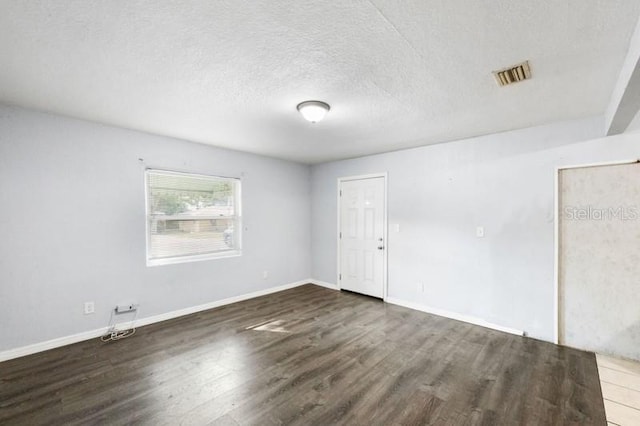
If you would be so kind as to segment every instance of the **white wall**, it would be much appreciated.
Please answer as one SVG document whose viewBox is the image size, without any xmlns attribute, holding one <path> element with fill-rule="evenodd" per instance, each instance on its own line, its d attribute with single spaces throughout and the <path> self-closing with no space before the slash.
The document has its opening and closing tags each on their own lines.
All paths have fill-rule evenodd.
<svg viewBox="0 0 640 426">
<path fill-rule="evenodd" d="M 0 105 L 0 303 L 0 351 L 107 326 L 111 309 L 119 302 L 133 299 L 140 303 L 139 318 L 151 316 L 301 280 L 310 277 L 310 225 L 309 166 L 91 123 Z M 157 267 L 145 267 L 145 209 L 143 175 L 145 165 L 152 167 L 242 177 L 243 217 L 246 230 L 243 234 L 243 255 L 239 257 Z M 83 315 L 84 301 L 95 301 L 95 315 Z M 269 270 L 269 278 L 263 281 L 262 270 Z"/>
<path fill-rule="evenodd" d="M 526 331 L 532 336 L 551 341 L 554 337 L 554 173 L 557 166 L 640 157 L 640 134 L 627 134 L 609 138 L 579 142 L 603 136 L 603 119 L 599 117 L 556 124 L 367 157 L 312 166 L 312 277 L 324 281 L 336 283 L 336 181 L 338 177 L 388 171 L 388 212 L 389 216 L 388 257 L 388 294 L 391 298 L 478 318 L 494 324 Z M 480 239 L 475 236 L 476 226 L 485 226 L 485 237 Z M 400 224 L 400 233 L 395 233 L 394 224 Z M 425 293 L 421 291 L 418 283 L 425 283 Z"/>
</svg>

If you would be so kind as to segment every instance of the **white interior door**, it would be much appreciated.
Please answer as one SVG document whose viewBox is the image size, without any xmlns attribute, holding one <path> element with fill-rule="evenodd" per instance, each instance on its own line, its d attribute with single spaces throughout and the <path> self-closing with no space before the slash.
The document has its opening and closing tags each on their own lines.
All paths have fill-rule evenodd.
<svg viewBox="0 0 640 426">
<path fill-rule="evenodd" d="M 384 279 L 386 258 L 385 253 L 385 177 L 373 177 L 361 179 L 345 180 L 340 181 L 340 214 L 339 255 L 340 263 L 339 274 L 340 288 L 380 298 L 384 298 Z"/>
<path fill-rule="evenodd" d="M 640 360 L 640 163 L 565 169 L 560 171 L 559 185 L 559 343 L 582 349 Z"/>
</svg>

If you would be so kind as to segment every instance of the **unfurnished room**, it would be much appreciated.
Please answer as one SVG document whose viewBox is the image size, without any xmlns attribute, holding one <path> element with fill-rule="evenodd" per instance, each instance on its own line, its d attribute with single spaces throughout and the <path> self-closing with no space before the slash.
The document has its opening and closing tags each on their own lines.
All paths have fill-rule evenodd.
<svg viewBox="0 0 640 426">
<path fill-rule="evenodd" d="M 500 0 L 195 1 L 0 0 L 0 424 L 7 425 L 640 425 L 640 0 L 548 0 L 527 2 Z"/>
</svg>

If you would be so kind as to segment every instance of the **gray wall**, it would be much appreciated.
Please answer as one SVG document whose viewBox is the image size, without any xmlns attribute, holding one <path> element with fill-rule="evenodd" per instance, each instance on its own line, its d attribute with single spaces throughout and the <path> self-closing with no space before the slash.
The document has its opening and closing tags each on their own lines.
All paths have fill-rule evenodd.
<svg viewBox="0 0 640 426">
<path fill-rule="evenodd" d="M 388 171 L 388 213 L 389 217 L 388 256 L 388 296 L 403 301 L 474 317 L 499 325 L 527 331 L 531 336 L 551 341 L 554 337 L 554 173 L 557 166 L 640 157 L 640 135 L 631 133 L 610 138 L 580 142 L 602 136 L 603 118 L 591 118 L 384 154 L 317 165 L 312 168 L 312 277 L 332 283 L 336 283 L 336 181 L 338 177 Z M 475 237 L 476 226 L 485 226 L 485 238 Z M 395 224 L 400 224 L 400 232 L 395 232 Z"/>
<path fill-rule="evenodd" d="M 0 302 L 0 351 L 104 327 L 114 304 L 133 299 L 140 303 L 139 319 L 313 277 L 331 283 L 336 283 L 336 181 L 337 177 L 385 171 L 389 172 L 389 297 L 476 317 L 499 325 L 526 330 L 534 337 L 553 340 L 554 172 L 557 166 L 640 157 L 640 133 L 579 142 L 601 136 L 603 118 L 580 120 L 351 160 L 309 166 L 0 105 Z M 242 257 L 146 268 L 143 171 L 145 166 L 243 177 L 244 252 Z M 84 301 L 96 301 L 96 314 L 84 316 L 81 309 Z M 475 238 L 475 226 L 485 226 L 485 239 Z M 262 280 L 262 270 L 269 270 L 269 279 Z M 393 224 L 401 225 L 397 234 Z"/>
<path fill-rule="evenodd" d="M 155 315 L 301 280 L 310 277 L 310 206 L 308 166 L 45 114 L 0 105 L 0 302 L 0 351 L 107 326 L 115 303 L 133 299 L 140 303 L 139 318 Z M 239 257 L 157 267 L 145 267 L 145 212 L 143 174 L 145 165 L 152 167 L 242 177 L 243 221 L 248 230 L 243 233 L 243 255 Z M 84 301 L 96 301 L 95 315 L 83 315 Z M 270 271 L 267 281 L 262 278 L 262 270 Z"/>
</svg>

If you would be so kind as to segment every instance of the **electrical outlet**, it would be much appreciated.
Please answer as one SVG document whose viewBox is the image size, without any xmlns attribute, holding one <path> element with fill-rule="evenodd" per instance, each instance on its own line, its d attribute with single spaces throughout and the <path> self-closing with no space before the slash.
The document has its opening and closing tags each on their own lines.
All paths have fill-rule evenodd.
<svg viewBox="0 0 640 426">
<path fill-rule="evenodd" d="M 137 310 L 138 306 L 136 303 L 130 303 L 132 304 L 127 304 L 117 305 L 114 311 L 118 314 Z"/>
<path fill-rule="evenodd" d="M 268 272 L 269 271 L 265 270 L 263 272 L 263 279 L 268 279 Z"/>
<path fill-rule="evenodd" d="M 95 311 L 95 306 L 94 302 L 85 302 L 84 305 L 84 313 L 85 315 L 89 314 L 93 314 Z"/>
</svg>

